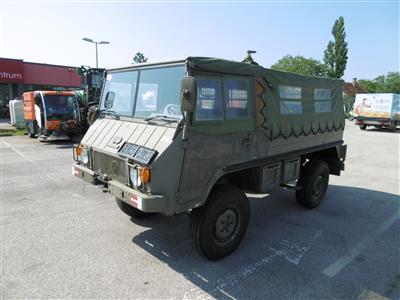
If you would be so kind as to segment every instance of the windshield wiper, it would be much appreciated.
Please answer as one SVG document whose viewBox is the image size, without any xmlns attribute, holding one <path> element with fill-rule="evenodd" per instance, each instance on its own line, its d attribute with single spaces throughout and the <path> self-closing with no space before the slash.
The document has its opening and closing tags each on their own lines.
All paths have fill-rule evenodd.
<svg viewBox="0 0 400 300">
<path fill-rule="evenodd" d="M 114 116 L 115 119 L 118 120 L 120 119 L 120 116 L 115 111 L 111 110 L 100 110 L 100 113 L 109 115 Z"/>
<path fill-rule="evenodd" d="M 179 118 L 175 118 L 170 116 L 162 115 L 157 115 L 155 116 L 149 117 L 144 119 L 145 121 L 149 121 L 155 119 L 161 119 L 168 122 L 179 122 L 180 118 L 179 116 Z"/>
</svg>

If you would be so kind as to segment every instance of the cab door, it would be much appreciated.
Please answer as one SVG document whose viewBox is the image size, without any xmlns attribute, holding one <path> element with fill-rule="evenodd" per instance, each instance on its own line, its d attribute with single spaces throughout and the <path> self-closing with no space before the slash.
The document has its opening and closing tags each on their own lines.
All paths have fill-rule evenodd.
<svg viewBox="0 0 400 300">
<path fill-rule="evenodd" d="M 254 135 L 256 127 L 255 102 L 255 81 L 254 77 L 210 74 L 197 74 L 196 78 L 197 88 L 197 97 L 196 108 L 192 118 L 192 124 L 188 130 L 188 136 L 179 188 L 178 199 L 180 203 L 195 201 L 208 193 L 208 187 L 214 183 L 223 173 L 223 169 L 230 165 L 248 161 L 255 154 Z"/>
</svg>

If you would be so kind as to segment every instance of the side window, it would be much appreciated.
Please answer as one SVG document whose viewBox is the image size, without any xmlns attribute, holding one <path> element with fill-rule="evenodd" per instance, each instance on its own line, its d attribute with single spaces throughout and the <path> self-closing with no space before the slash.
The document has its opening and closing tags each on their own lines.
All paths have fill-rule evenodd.
<svg viewBox="0 0 400 300">
<path fill-rule="evenodd" d="M 224 93 L 226 109 L 225 111 L 227 119 L 241 118 L 245 118 L 249 117 L 249 106 L 248 102 L 249 98 L 249 81 L 245 79 L 224 79 Z"/>
<path fill-rule="evenodd" d="M 303 110 L 302 105 L 302 88 L 300 87 L 289 86 L 283 85 L 279 85 L 278 90 L 279 88 L 280 106 L 280 110 L 281 114 L 302 114 Z"/>
<path fill-rule="evenodd" d="M 320 113 L 331 112 L 332 108 L 331 99 L 331 90 L 329 89 L 314 89 L 314 109 L 316 113 Z"/>
<path fill-rule="evenodd" d="M 222 120 L 223 118 L 222 106 L 221 85 L 221 79 L 197 79 L 197 93 L 196 116 L 196 121 L 211 120 Z"/>
<path fill-rule="evenodd" d="M 36 105 L 41 105 L 42 104 L 42 100 L 40 95 L 36 95 L 35 94 L 34 99 Z"/>
<path fill-rule="evenodd" d="M 43 110 L 43 106 L 42 99 L 40 95 L 35 95 L 34 97 L 35 105 L 36 105 L 42 110 Z"/>
</svg>

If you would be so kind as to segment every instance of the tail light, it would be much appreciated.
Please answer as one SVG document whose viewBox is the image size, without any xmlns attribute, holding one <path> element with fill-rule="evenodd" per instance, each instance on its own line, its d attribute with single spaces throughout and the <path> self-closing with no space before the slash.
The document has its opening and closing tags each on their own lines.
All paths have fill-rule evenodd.
<svg viewBox="0 0 400 300">
<path fill-rule="evenodd" d="M 362 125 L 360 126 L 364 125 L 364 122 L 359 120 L 360 121 L 356 121 L 356 125 Z"/>
</svg>

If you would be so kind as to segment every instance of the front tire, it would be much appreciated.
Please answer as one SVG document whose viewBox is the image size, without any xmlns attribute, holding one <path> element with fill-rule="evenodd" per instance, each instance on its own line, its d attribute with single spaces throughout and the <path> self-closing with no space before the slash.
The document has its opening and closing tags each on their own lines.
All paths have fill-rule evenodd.
<svg viewBox="0 0 400 300">
<path fill-rule="evenodd" d="M 149 217 L 149 216 L 153 215 L 153 213 L 149 213 L 143 212 L 129 205 L 121 200 L 117 198 L 116 197 L 116 201 L 118 206 L 121 210 L 123 212 L 127 215 L 133 218 L 139 219 Z"/>
<path fill-rule="evenodd" d="M 234 186 L 221 186 L 213 189 L 208 198 L 206 204 L 202 207 L 194 209 L 191 213 L 189 223 L 189 238 L 194 249 L 202 256 L 209 260 L 219 260 L 231 254 L 239 245 L 247 229 L 250 215 L 250 208 L 248 200 L 245 194 Z"/>
<path fill-rule="evenodd" d="M 367 128 L 367 126 L 365 125 L 361 125 L 360 128 L 362 130 L 366 130 Z"/>
<path fill-rule="evenodd" d="M 298 180 L 297 185 L 299 188 L 296 192 L 296 200 L 298 204 L 307 209 L 311 209 L 315 208 L 320 205 L 326 192 L 329 182 L 329 168 L 328 164 L 324 161 L 320 160 L 312 160 L 307 162 L 301 171 L 300 177 Z"/>
</svg>

